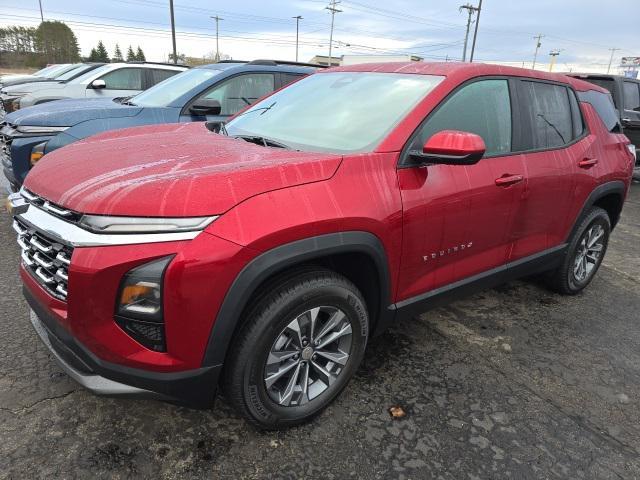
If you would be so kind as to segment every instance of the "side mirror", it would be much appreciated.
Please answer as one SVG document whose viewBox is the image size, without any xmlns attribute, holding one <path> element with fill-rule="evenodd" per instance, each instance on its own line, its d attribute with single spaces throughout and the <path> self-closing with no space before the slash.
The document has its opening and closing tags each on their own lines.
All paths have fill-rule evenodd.
<svg viewBox="0 0 640 480">
<path fill-rule="evenodd" d="M 89 86 L 90 88 L 95 89 L 104 89 L 106 88 L 106 84 L 104 80 L 100 79 L 95 79 Z"/>
<path fill-rule="evenodd" d="M 208 99 L 199 99 L 194 102 L 189 108 L 190 112 L 194 115 L 198 116 L 215 115 L 220 115 L 221 111 L 221 105 L 218 100 Z"/>
<path fill-rule="evenodd" d="M 446 130 L 437 133 L 427 140 L 421 151 L 410 151 L 409 156 L 418 163 L 423 164 L 430 163 L 434 164 L 457 165 L 471 165 L 475 164 L 484 156 L 486 149 L 483 139 L 478 135 L 472 133 L 450 130 Z"/>
</svg>

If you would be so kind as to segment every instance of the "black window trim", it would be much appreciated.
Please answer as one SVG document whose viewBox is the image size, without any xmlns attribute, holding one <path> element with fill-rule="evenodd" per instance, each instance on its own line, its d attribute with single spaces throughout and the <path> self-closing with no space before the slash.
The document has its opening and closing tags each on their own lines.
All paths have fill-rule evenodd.
<svg viewBox="0 0 640 480">
<path fill-rule="evenodd" d="M 279 71 L 269 70 L 253 70 L 251 71 L 245 71 L 237 72 L 219 79 L 212 85 L 202 90 L 191 98 L 185 105 L 180 112 L 180 116 L 194 116 L 189 109 L 197 99 L 219 86 L 222 83 L 242 75 L 265 74 L 271 74 L 274 78 L 274 90 L 270 93 L 272 93 L 278 90 L 277 83 L 279 80 Z M 224 117 L 229 118 L 234 115 L 224 115 L 222 114 L 218 117 Z"/>
<path fill-rule="evenodd" d="M 630 84 L 635 84 L 635 85 L 639 92 L 640 97 L 640 82 L 635 79 L 628 78 L 622 78 L 622 85 L 621 92 L 623 103 L 623 111 L 632 113 L 636 114 L 640 113 L 638 110 L 630 109 L 626 108 L 627 102 L 625 91 L 625 84 L 629 83 Z"/>
<path fill-rule="evenodd" d="M 521 144 L 521 138 L 522 132 L 520 127 L 516 130 L 515 126 L 520 124 L 516 121 L 520 115 L 519 102 L 516 101 L 517 93 L 514 82 L 514 77 L 499 75 L 488 75 L 471 78 L 460 84 L 446 95 L 427 115 L 414 130 L 409 137 L 400 153 L 397 168 L 414 168 L 418 166 L 409 159 L 409 150 L 411 145 L 420 132 L 423 127 L 437 111 L 441 109 L 454 95 L 467 86 L 477 82 L 489 80 L 506 80 L 507 82 L 510 100 L 511 118 L 511 143 L 512 151 L 507 153 L 488 155 L 483 156 L 483 160 L 508 156 L 512 156 L 516 154 L 513 150 L 514 143 Z"/>
<path fill-rule="evenodd" d="M 472 78 L 460 84 L 436 105 L 419 124 L 405 143 L 399 157 L 397 168 L 414 168 L 419 167 L 409 160 L 408 152 L 412 143 L 424 125 L 430 118 L 437 111 L 454 95 L 463 88 L 475 82 L 486 80 L 508 80 L 511 107 L 512 137 L 512 152 L 483 156 L 482 160 L 549 151 L 563 150 L 572 146 L 587 137 L 590 133 L 588 124 L 585 120 L 583 111 L 579 107 L 579 113 L 583 123 L 583 131 L 581 136 L 577 137 L 570 142 L 562 146 L 536 149 L 523 149 L 522 146 L 526 130 L 524 121 L 519 121 L 526 117 L 525 112 L 521 111 L 523 91 L 522 82 L 527 81 L 551 84 L 564 87 L 572 92 L 576 97 L 579 106 L 581 102 L 573 86 L 565 83 L 550 80 L 527 77 L 495 75 L 486 75 Z M 570 106 L 573 112 L 573 107 L 569 101 Z M 573 115 L 572 116 L 572 128 L 573 126 Z"/>
<path fill-rule="evenodd" d="M 91 88 L 91 85 L 95 80 L 102 79 L 106 76 L 115 72 L 126 69 L 136 69 L 141 70 L 142 75 L 141 76 L 142 89 L 127 89 L 119 88 L 117 89 L 105 87 L 104 90 L 116 90 L 133 91 L 137 91 L 141 92 L 146 90 L 147 76 L 146 69 L 139 66 L 124 66 L 117 68 L 113 69 L 96 78 L 88 84 L 87 88 Z"/>
</svg>

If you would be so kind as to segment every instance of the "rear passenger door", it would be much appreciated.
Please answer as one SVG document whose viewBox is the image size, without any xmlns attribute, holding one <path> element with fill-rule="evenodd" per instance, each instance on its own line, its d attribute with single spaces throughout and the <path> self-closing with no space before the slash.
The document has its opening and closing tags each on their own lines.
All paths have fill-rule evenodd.
<svg viewBox="0 0 640 480">
<path fill-rule="evenodd" d="M 591 191 L 593 182 L 591 169 L 596 168 L 598 160 L 592 150 L 593 139 L 588 138 L 575 91 L 563 84 L 522 78 L 518 83 L 518 99 L 523 127 L 522 143 L 518 146 L 521 151 L 526 172 L 527 181 L 518 203 L 512 233 L 515 239 L 509 260 L 514 261 L 560 245 L 566 240 L 567 226 L 573 221 L 574 205 L 580 201 L 575 198 L 576 189 Z"/>
<path fill-rule="evenodd" d="M 623 96 L 624 108 L 621 113 L 624 132 L 631 141 L 636 147 L 640 147 L 640 82 L 629 80 L 623 80 Z"/>
<path fill-rule="evenodd" d="M 486 146 L 486 154 L 477 164 L 468 166 L 434 165 L 419 167 L 401 157 L 398 176 L 403 205 L 403 249 L 398 298 L 404 300 L 499 267 L 505 263 L 512 241 L 510 233 L 513 214 L 523 190 L 525 173 L 522 156 L 513 154 L 514 141 L 520 134 L 513 121 L 517 114 L 512 98 L 511 80 L 504 78 L 482 78 L 463 84 L 430 113 L 406 146 L 403 155 L 410 150 L 421 150 L 426 140 L 442 130 L 456 130 L 474 133 L 482 137 Z"/>
</svg>

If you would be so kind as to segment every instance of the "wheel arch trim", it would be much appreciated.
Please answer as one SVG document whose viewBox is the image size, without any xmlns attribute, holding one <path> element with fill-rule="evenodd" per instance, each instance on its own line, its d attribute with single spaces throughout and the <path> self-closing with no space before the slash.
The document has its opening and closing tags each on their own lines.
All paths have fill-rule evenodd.
<svg viewBox="0 0 640 480">
<path fill-rule="evenodd" d="M 597 186 L 589 195 L 580 211 L 574 220 L 573 224 L 566 241 L 569 242 L 579 226 L 581 220 L 589 209 L 595 205 L 599 200 L 610 194 L 616 194 L 620 195 L 622 201 L 621 208 L 625 198 L 625 183 L 620 180 L 613 180 Z M 611 218 L 612 228 L 616 225 L 618 218 L 612 219 Z"/>
<path fill-rule="evenodd" d="M 237 276 L 226 294 L 209 335 L 202 366 L 219 365 L 223 363 L 237 326 L 241 320 L 240 316 L 256 291 L 265 280 L 277 273 L 291 267 L 331 255 L 350 253 L 362 253 L 370 257 L 377 271 L 380 290 L 376 331 L 392 322 L 395 311 L 391 304 L 391 283 L 386 252 L 379 238 L 370 232 L 360 231 L 350 231 L 322 235 L 298 240 L 266 251 L 249 262 Z"/>
</svg>

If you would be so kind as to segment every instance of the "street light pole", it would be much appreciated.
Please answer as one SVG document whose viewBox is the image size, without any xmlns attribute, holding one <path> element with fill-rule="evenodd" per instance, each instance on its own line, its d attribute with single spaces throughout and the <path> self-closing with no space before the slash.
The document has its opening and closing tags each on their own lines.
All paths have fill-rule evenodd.
<svg viewBox="0 0 640 480">
<path fill-rule="evenodd" d="M 620 50 L 620 48 L 610 48 L 611 54 L 610 60 L 608 65 L 607 74 L 609 74 L 613 60 L 615 52 L 616 51 Z"/>
<path fill-rule="evenodd" d="M 169 0 L 170 6 L 170 15 L 172 35 L 173 55 L 174 64 L 177 64 L 178 60 L 177 58 L 176 41 L 175 30 L 174 9 L 173 0 Z"/>
<path fill-rule="evenodd" d="M 551 60 L 549 68 L 549 72 L 552 72 L 558 55 L 560 54 L 560 50 L 553 50 L 548 54 L 551 56 Z"/>
<path fill-rule="evenodd" d="M 42 5 L 42 0 L 39 0 L 39 4 L 41 17 L 41 21 L 44 22 L 43 12 Z"/>
<path fill-rule="evenodd" d="M 296 49 L 295 60 L 297 63 L 298 59 L 299 37 L 299 21 L 303 19 L 303 17 L 299 15 L 297 16 L 291 17 L 296 20 Z"/>
</svg>

